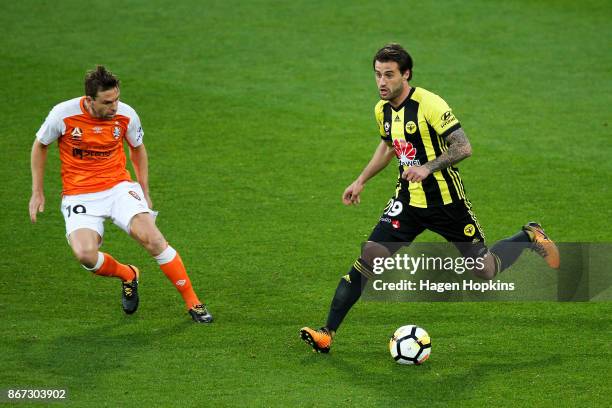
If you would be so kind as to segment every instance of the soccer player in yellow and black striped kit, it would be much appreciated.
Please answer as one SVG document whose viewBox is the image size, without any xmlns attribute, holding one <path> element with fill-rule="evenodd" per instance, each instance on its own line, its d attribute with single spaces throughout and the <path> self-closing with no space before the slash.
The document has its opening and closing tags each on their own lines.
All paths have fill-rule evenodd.
<svg viewBox="0 0 612 408">
<path fill-rule="evenodd" d="M 467 199 L 462 181 L 456 164 L 472 154 L 471 146 L 465 133 L 451 109 L 441 97 L 420 87 L 412 87 L 409 83 L 412 76 L 413 60 L 399 44 L 388 44 L 377 52 L 372 62 L 381 99 L 375 106 L 375 116 L 380 132 L 381 140 L 370 161 L 356 180 L 344 190 L 342 199 L 345 205 L 358 204 L 365 184 L 389 164 L 394 157 L 398 159 L 400 176 L 394 194 L 387 204 L 379 221 L 362 250 L 361 256 L 339 283 L 332 301 L 326 325 L 318 330 L 307 327 L 300 329 L 301 338 L 316 351 L 325 353 L 329 352 L 335 333 L 349 310 L 359 298 L 367 280 L 373 276 L 372 261 L 375 257 L 389 256 L 402 245 L 407 245 L 426 229 L 436 232 L 455 245 L 465 258 L 483 258 L 482 267 L 472 269 L 475 275 L 484 279 L 490 279 L 514 263 L 524 249 L 531 248 L 540 254 L 552 268 L 559 268 L 559 253 L 555 244 L 549 239 L 540 225 L 534 222 L 524 225 L 518 233 L 494 244 L 489 251 L 484 242 L 484 235 Z"/>
</svg>

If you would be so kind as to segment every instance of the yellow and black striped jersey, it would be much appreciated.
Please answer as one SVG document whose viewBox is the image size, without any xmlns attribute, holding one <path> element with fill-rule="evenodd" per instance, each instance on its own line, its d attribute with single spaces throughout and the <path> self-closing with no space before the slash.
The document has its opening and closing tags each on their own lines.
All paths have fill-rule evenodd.
<svg viewBox="0 0 612 408">
<path fill-rule="evenodd" d="M 405 101 L 395 110 L 387 100 L 380 100 L 375 107 L 375 116 L 380 132 L 381 138 L 394 147 L 399 164 L 400 177 L 405 168 L 422 165 L 433 160 L 447 150 L 448 146 L 445 139 L 449 134 L 461 127 L 459 122 L 446 102 L 439 96 L 422 88 L 417 87 L 411 89 L 409 94 Z M 452 166 L 435 172 L 420 183 L 407 182 L 399 177 L 396 192 L 396 198 L 400 195 L 406 199 L 411 206 L 423 208 L 448 204 L 466 199 L 462 181 L 457 168 Z"/>
</svg>

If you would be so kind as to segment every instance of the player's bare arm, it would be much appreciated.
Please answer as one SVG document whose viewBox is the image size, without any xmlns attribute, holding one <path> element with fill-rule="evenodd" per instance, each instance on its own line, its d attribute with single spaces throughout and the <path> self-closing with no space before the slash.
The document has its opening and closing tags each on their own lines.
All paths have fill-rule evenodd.
<svg viewBox="0 0 612 408">
<path fill-rule="evenodd" d="M 150 198 L 149 192 L 148 175 L 148 157 L 146 149 L 144 143 L 134 148 L 130 146 L 130 158 L 132 162 L 137 179 L 142 188 L 146 200 L 150 208 L 152 208 L 152 202 Z"/>
<path fill-rule="evenodd" d="M 446 137 L 446 141 L 448 145 L 448 150 L 433 160 L 421 166 L 412 166 L 405 170 L 402 175 L 403 179 L 413 182 L 421 182 L 431 174 L 437 171 L 448 167 L 457 163 L 466 158 L 471 156 L 472 152 L 471 145 L 463 129 L 459 128 Z"/>
<path fill-rule="evenodd" d="M 342 199 L 345 205 L 358 204 L 360 203 L 360 194 L 368 180 L 372 178 L 387 166 L 395 156 L 395 153 L 389 142 L 381 141 L 374 153 L 370 161 L 366 166 L 358 178 L 350 185 L 344 191 Z"/>
<path fill-rule="evenodd" d="M 44 170 L 47 156 L 48 146 L 43 144 L 36 139 L 32 147 L 31 156 L 32 188 L 32 194 L 29 203 L 29 212 L 30 218 L 33 223 L 37 221 L 37 212 L 44 212 L 44 207 L 45 201 L 43 184 L 44 176 Z"/>
</svg>

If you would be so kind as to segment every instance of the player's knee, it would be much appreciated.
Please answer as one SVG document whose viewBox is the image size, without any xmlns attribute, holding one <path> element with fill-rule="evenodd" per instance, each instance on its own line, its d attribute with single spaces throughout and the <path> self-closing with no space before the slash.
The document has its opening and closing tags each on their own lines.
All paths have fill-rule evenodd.
<svg viewBox="0 0 612 408">
<path fill-rule="evenodd" d="M 374 265 L 376 258 L 386 258 L 390 256 L 391 252 L 384 246 L 378 243 L 371 241 L 369 241 L 364 244 L 361 257 L 366 263 L 370 265 Z"/>
<path fill-rule="evenodd" d="M 148 234 L 141 239 L 141 244 L 149 253 L 153 255 L 157 255 L 164 251 L 167 246 L 167 242 L 163 236 L 159 231 L 158 231 Z"/>
<path fill-rule="evenodd" d="M 81 264 L 89 268 L 91 268 L 95 266 L 98 260 L 98 250 L 97 246 L 93 245 L 81 245 L 73 247 L 73 251 L 76 258 Z"/>
<path fill-rule="evenodd" d="M 480 264 L 474 267 L 473 272 L 476 277 L 486 280 L 490 280 L 494 278 L 497 272 L 496 267 L 494 260 L 490 257 L 484 256 L 484 261 Z"/>
<path fill-rule="evenodd" d="M 474 272 L 475 276 L 484 280 L 490 280 L 494 278 L 495 276 L 495 272 L 496 271 L 485 268 L 481 269 L 474 269 Z"/>
</svg>

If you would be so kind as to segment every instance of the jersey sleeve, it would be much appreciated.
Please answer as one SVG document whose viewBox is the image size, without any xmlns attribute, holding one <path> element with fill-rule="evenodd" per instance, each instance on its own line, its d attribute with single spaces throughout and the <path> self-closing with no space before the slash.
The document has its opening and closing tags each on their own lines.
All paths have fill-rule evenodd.
<svg viewBox="0 0 612 408">
<path fill-rule="evenodd" d="M 384 117 L 383 108 L 386 102 L 387 101 L 381 100 L 376 105 L 374 110 L 376 122 L 378 126 L 379 132 L 381 139 L 386 141 L 390 141 L 391 137 L 386 133 L 384 126 Z"/>
<path fill-rule="evenodd" d="M 133 109 L 130 113 L 130 122 L 129 122 L 126 134 L 126 138 L 128 142 L 131 147 L 137 147 L 143 143 L 144 132 L 141 125 L 140 119 L 137 113 Z"/>
<path fill-rule="evenodd" d="M 36 139 L 41 143 L 45 145 L 49 145 L 59 138 L 65 131 L 65 124 L 58 112 L 58 107 L 54 107 L 49 113 L 47 117 L 42 125 L 36 134 Z"/>
<path fill-rule="evenodd" d="M 434 94 L 430 94 L 425 104 L 423 105 L 425 118 L 427 121 L 440 136 L 444 138 L 454 131 L 461 127 L 460 123 L 453 113 L 452 110 L 442 98 Z"/>
</svg>

